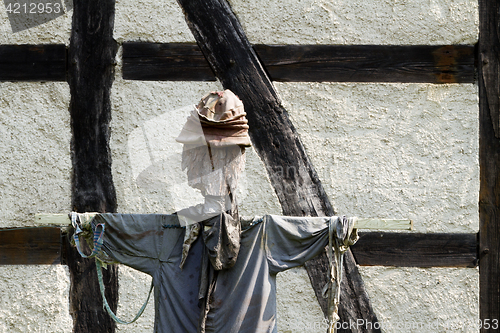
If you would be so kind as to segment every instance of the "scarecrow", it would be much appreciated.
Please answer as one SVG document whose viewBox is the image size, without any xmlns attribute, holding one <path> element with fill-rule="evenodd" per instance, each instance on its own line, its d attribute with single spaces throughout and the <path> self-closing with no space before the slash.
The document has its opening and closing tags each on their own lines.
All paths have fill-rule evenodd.
<svg viewBox="0 0 500 333">
<path fill-rule="evenodd" d="M 337 269 L 331 268 L 330 282 L 325 290 L 330 290 L 330 332 L 334 331 L 340 284 L 341 254 L 357 240 L 355 221 L 344 217 L 288 217 L 268 215 L 246 219 L 239 216 L 236 201 L 237 182 L 245 162 L 245 148 L 250 146 L 247 122 L 242 102 L 229 90 L 206 94 L 189 116 L 177 140 L 183 144 L 182 167 L 187 172 L 189 185 L 200 190 L 205 199 L 204 203 L 189 207 L 170 215 L 150 214 L 72 214 L 76 244 L 85 229 L 93 238 L 89 239 L 99 269 L 102 263 L 121 263 L 151 275 L 155 301 L 155 332 L 227 332 L 232 333 L 277 332 L 276 319 L 276 275 L 285 270 L 302 265 L 323 251 L 329 243 L 329 258 L 337 261 Z M 116 318 L 108 306 L 111 317 Z"/>
</svg>

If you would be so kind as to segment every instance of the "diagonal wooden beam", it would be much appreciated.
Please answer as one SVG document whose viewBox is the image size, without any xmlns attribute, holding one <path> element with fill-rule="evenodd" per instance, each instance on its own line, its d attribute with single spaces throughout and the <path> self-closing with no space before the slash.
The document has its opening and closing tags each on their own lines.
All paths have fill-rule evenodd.
<svg viewBox="0 0 500 333">
<path fill-rule="evenodd" d="M 230 89 L 242 99 L 248 116 L 251 138 L 255 149 L 263 160 L 285 215 L 305 216 L 334 215 L 334 211 L 293 125 L 260 61 L 249 42 L 238 20 L 225 0 L 177 0 L 185 14 L 187 22 L 199 46 L 217 77 L 225 88 Z M 349 251 L 345 260 L 345 278 L 342 285 L 343 293 L 342 303 L 339 313 L 343 321 L 362 319 L 372 323 L 377 321 L 352 255 Z M 321 289 L 326 283 L 326 274 L 314 275 L 314 268 L 325 264 L 327 256 L 323 255 L 306 265 L 317 296 L 321 294 Z M 326 312 L 326 304 L 322 303 L 323 312 Z M 283 173 L 283 168 L 289 171 Z"/>
<path fill-rule="evenodd" d="M 111 170 L 111 155 L 109 146 L 111 111 L 110 93 L 114 75 L 115 56 L 118 48 L 117 44 L 113 39 L 115 0 L 73 0 L 74 8 L 69 53 L 69 63 L 68 80 L 71 96 L 70 104 L 71 126 L 73 136 L 71 147 L 73 171 L 72 186 L 72 210 L 79 212 L 93 211 L 102 212 L 116 212 L 116 199 Z M 115 332 L 115 323 L 103 307 L 98 284 L 94 260 L 83 259 L 73 247 L 68 252 L 68 264 L 71 279 L 70 300 L 70 312 L 74 320 L 73 332 Z M 116 311 L 118 296 L 118 274 L 117 265 L 105 270 L 104 275 L 108 300 L 112 309 Z"/>
<path fill-rule="evenodd" d="M 440 84 L 441 83 L 473 83 L 475 76 L 474 46 L 469 45 L 310 45 L 252 45 L 272 81 L 295 82 L 411 82 Z M 214 81 L 216 78 L 198 46 L 194 44 L 169 43 L 124 42 L 123 47 L 123 78 L 133 80 Z"/>
</svg>

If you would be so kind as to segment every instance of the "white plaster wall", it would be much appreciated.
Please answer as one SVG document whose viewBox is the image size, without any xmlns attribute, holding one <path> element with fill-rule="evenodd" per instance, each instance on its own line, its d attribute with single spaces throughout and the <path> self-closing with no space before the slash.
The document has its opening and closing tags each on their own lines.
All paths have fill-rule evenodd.
<svg viewBox="0 0 500 333">
<path fill-rule="evenodd" d="M 0 266 L 0 332 L 11 333 L 33 333 L 72 332 L 72 319 L 69 313 L 69 303 L 68 299 L 69 291 L 69 275 L 66 267 L 59 265 L 41 265 L 31 266 Z"/>
<path fill-rule="evenodd" d="M 0 161 L 0 188 L 2 195 L 0 199 L 2 209 L 0 213 L 0 222 L 3 227 L 8 227 L 32 225 L 34 213 L 52 212 L 58 213 L 67 211 L 70 207 L 70 173 L 71 175 L 69 112 L 69 86 L 65 83 L 0 83 L 0 128 L 1 132 Z"/>
<path fill-rule="evenodd" d="M 56 213 L 68 212 L 71 208 L 70 176 L 71 172 L 69 113 L 69 89 L 66 83 L 0 83 L 0 228 L 20 227 L 33 225 L 34 214 L 43 212 Z M 0 266 L 0 332 L 71 332 L 72 322 L 69 313 L 68 300 L 69 278 L 66 266 Z"/>
<path fill-rule="evenodd" d="M 379 84 L 276 83 L 277 87 L 325 188 L 339 214 L 388 218 L 412 218 L 417 232 L 478 232 L 478 108 L 477 85 Z M 433 332 L 473 332 L 478 318 L 478 273 L 477 269 L 409 268 L 359 267 L 374 309 L 386 332 L 416 332 L 424 326 Z M 290 311 L 282 315 L 293 321 L 296 312 Z"/>
<path fill-rule="evenodd" d="M 160 1 L 148 0 L 140 0 L 136 1 L 126 0 L 118 0 L 116 3 L 116 11 L 114 37 L 118 42 L 129 41 L 166 42 L 195 42 L 194 38 L 191 33 L 185 21 L 184 16 L 180 7 L 175 0 Z"/>
<path fill-rule="evenodd" d="M 66 3 L 73 0 L 62 1 L 65 14 L 44 24 L 28 29 L 20 31 L 16 33 L 12 33 L 12 30 L 5 7 L 4 2 L 0 5 L 0 44 L 64 44 L 68 45 L 71 32 L 72 7 Z"/>
<path fill-rule="evenodd" d="M 360 216 L 378 216 L 384 218 L 412 218 L 417 232 L 476 232 L 478 228 L 478 120 L 478 98 L 477 85 L 379 84 L 275 83 L 307 150 L 327 192 L 339 213 Z"/>
<path fill-rule="evenodd" d="M 258 0 L 254 1 L 238 0 L 228 0 L 242 23 L 249 40 L 253 43 L 284 44 L 394 44 L 398 45 L 415 44 L 474 44 L 477 39 L 478 28 L 477 1 L 463 0 L 380 0 L 374 1 L 352 0 L 318 0 L 274 1 Z"/>
</svg>

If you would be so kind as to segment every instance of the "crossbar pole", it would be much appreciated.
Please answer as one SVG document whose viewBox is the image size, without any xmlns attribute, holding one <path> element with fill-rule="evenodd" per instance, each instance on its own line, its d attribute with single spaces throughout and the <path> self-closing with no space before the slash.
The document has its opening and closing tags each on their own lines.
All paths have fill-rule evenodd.
<svg viewBox="0 0 500 333">
<path fill-rule="evenodd" d="M 358 229 L 377 230 L 413 230 L 413 221 L 408 219 L 390 219 L 368 218 L 358 218 L 354 227 Z M 70 223 L 69 214 L 35 214 L 35 224 L 42 226 L 65 226 Z"/>
</svg>

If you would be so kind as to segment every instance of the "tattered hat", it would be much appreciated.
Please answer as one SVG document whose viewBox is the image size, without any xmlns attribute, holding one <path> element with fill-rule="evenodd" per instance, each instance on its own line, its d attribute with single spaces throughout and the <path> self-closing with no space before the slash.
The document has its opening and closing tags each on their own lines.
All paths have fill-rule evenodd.
<svg viewBox="0 0 500 333">
<path fill-rule="evenodd" d="M 212 92 L 204 96 L 199 103 L 191 113 L 179 136 L 175 139 L 180 143 L 194 145 L 209 145 L 215 147 L 220 147 L 234 145 L 246 147 L 252 146 L 248 134 L 248 123 L 242 102 L 231 90 L 226 90 L 222 92 Z"/>
</svg>

